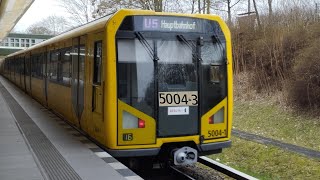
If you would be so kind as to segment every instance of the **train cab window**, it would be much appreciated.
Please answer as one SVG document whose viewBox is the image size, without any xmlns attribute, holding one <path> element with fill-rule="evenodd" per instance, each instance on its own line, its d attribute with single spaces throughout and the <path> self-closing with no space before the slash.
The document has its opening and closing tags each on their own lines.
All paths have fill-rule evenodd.
<svg viewBox="0 0 320 180">
<path fill-rule="evenodd" d="M 117 53 L 118 61 L 118 65 L 117 69 L 118 73 L 118 98 L 122 101 L 128 104 L 150 116 L 154 118 L 154 84 L 154 63 L 151 56 L 140 41 L 136 39 L 118 39 L 117 42 L 118 51 Z M 146 41 L 150 44 L 152 44 L 151 40 L 147 39 Z M 152 46 L 152 51 L 154 50 Z"/>
<path fill-rule="evenodd" d="M 94 51 L 94 70 L 93 83 L 96 84 L 100 85 L 101 83 L 101 71 L 102 67 L 101 69 L 102 61 L 102 41 L 97 41 L 99 42 L 95 42 Z"/>
<path fill-rule="evenodd" d="M 202 95 L 202 99 L 206 99 L 209 101 L 202 101 L 201 107 L 203 114 L 213 108 L 213 107 L 227 96 L 227 81 L 226 76 L 227 78 L 226 61 L 226 45 L 223 39 L 219 40 L 215 40 L 205 41 L 201 49 L 201 53 L 202 61 L 201 65 L 202 71 L 202 81 L 201 85 Z M 206 92 L 215 92 L 213 93 L 204 93 Z"/>
</svg>

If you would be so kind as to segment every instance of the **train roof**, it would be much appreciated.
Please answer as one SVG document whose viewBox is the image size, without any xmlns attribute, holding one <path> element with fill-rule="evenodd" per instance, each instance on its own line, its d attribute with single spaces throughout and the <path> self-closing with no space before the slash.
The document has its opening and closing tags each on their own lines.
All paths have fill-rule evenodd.
<svg viewBox="0 0 320 180">
<path fill-rule="evenodd" d="M 88 32 L 93 31 L 91 30 L 96 29 L 103 28 L 106 24 L 107 22 L 110 18 L 115 12 L 113 12 L 103 17 L 88 23 L 75 28 L 71 29 L 56 36 L 42 42 L 30 47 L 11 54 L 6 57 L 9 57 L 17 55 L 22 54 L 30 50 L 32 50 L 48 45 L 58 42 L 63 39 L 66 39 L 79 36 L 80 35 L 85 34 Z"/>
<path fill-rule="evenodd" d="M 103 17 L 88 23 L 75 28 L 67 31 L 47 40 L 44 41 L 33 46 L 19 51 L 11 54 L 5 57 L 11 57 L 13 56 L 22 54 L 29 51 L 55 43 L 65 39 L 76 37 L 85 34 L 94 30 L 97 29 L 105 27 L 109 19 L 116 14 L 123 12 L 131 12 L 133 16 L 134 15 L 168 15 L 173 16 L 171 15 L 180 16 L 185 16 L 197 18 L 207 18 L 208 16 L 209 15 L 199 14 L 186 14 L 167 12 L 161 12 L 161 13 L 149 10 L 142 10 L 126 9 L 122 9 L 116 12 L 113 12 Z M 220 16 L 214 15 L 212 15 L 218 17 Z"/>
</svg>

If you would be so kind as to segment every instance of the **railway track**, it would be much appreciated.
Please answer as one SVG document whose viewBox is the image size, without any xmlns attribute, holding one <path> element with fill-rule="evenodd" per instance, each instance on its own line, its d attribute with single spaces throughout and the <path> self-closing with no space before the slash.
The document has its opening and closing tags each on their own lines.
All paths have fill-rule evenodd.
<svg viewBox="0 0 320 180">
<path fill-rule="evenodd" d="M 209 158 L 204 156 L 200 156 L 198 159 L 198 162 L 209 167 L 218 171 L 229 176 L 230 177 L 234 178 L 238 180 L 257 180 L 257 179 L 253 177 L 241 172 L 237 170 L 220 163 Z"/>
<path fill-rule="evenodd" d="M 209 179 L 222 179 L 224 178 L 217 174 L 214 174 L 214 172 L 209 170 L 205 168 L 201 168 L 201 169 L 193 167 L 183 168 L 172 166 L 171 166 L 167 168 L 158 168 L 152 169 L 149 171 L 137 173 L 138 174 L 144 179 L 149 180 L 160 180 L 164 179 L 169 180 L 182 180 Z M 232 178 L 239 180 L 257 180 L 257 179 L 253 177 L 232 168 L 211 159 L 204 156 L 202 156 L 198 158 L 198 162 L 208 167 L 226 175 Z M 204 173 L 208 174 L 204 176 L 203 175 Z"/>
<path fill-rule="evenodd" d="M 194 180 L 196 179 L 192 177 L 183 171 L 178 168 L 173 166 L 171 166 L 164 168 L 160 168 L 160 167 L 147 170 L 148 171 L 135 171 L 136 173 L 144 179 L 147 180 L 164 180 L 162 179 L 169 180 Z"/>
<path fill-rule="evenodd" d="M 190 180 L 195 180 L 195 178 L 194 178 L 180 170 L 175 167 L 171 166 L 170 168 L 171 168 L 173 173 L 176 175 L 177 179 Z"/>
</svg>

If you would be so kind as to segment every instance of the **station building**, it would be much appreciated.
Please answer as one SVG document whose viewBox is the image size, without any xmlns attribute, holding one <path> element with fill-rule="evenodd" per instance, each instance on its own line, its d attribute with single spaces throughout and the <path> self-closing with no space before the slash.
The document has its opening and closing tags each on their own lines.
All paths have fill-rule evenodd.
<svg viewBox="0 0 320 180">
<path fill-rule="evenodd" d="M 54 36 L 50 35 L 39 35 L 27 34 L 13 33 L 9 33 L 8 36 L 3 39 L 0 43 L 0 56 L 5 56 L 15 52 L 32 46 L 50 38 Z"/>
</svg>

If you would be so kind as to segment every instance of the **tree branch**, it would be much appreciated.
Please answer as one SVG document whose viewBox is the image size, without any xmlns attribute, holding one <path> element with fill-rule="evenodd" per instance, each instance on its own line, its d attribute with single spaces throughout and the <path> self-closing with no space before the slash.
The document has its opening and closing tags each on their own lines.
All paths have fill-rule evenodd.
<svg viewBox="0 0 320 180">
<path fill-rule="evenodd" d="M 242 0 L 238 0 L 236 3 L 229 7 L 231 7 L 232 8 L 240 2 Z"/>
</svg>

